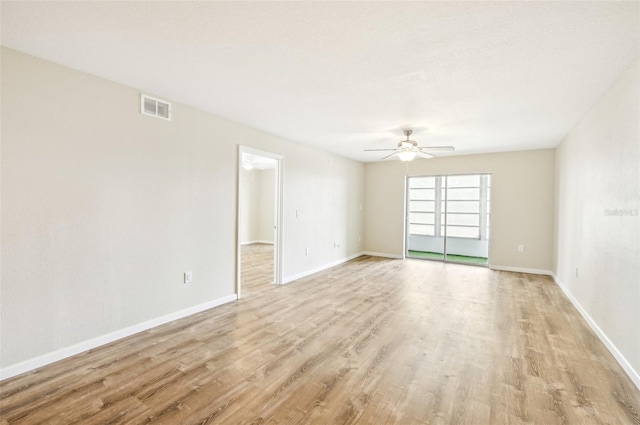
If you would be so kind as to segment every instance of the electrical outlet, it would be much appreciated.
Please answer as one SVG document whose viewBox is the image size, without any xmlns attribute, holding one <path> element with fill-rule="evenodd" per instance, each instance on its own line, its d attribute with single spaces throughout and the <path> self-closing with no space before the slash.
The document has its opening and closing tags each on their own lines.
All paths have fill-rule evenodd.
<svg viewBox="0 0 640 425">
<path fill-rule="evenodd" d="M 575 271 L 575 277 L 578 278 L 578 269 L 576 266 Z"/>
<path fill-rule="evenodd" d="M 183 281 L 184 284 L 187 284 L 192 282 L 193 278 L 192 271 L 186 271 L 188 272 L 184 272 Z"/>
<path fill-rule="evenodd" d="M 305 255 L 308 256 L 310 251 L 309 247 L 308 249 L 307 247 L 305 250 Z"/>
<path fill-rule="evenodd" d="M 520 244 L 522 245 L 518 245 L 518 252 L 522 252 L 520 253 L 524 252 L 524 245 Z"/>
</svg>

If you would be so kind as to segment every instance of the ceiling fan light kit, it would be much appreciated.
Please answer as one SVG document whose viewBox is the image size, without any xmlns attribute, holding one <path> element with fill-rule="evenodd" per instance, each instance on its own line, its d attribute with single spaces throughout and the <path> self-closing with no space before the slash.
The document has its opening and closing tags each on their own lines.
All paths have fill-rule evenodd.
<svg viewBox="0 0 640 425">
<path fill-rule="evenodd" d="M 402 161 L 407 162 L 411 161 L 418 156 L 427 159 L 434 157 L 435 156 L 428 152 L 429 150 L 442 151 L 452 151 L 456 148 L 452 146 L 444 146 L 422 147 L 418 146 L 416 141 L 408 139 L 414 131 L 408 129 L 403 132 L 406 137 L 406 140 L 399 141 L 396 149 L 368 149 L 364 151 L 394 151 L 394 152 L 380 159 L 383 160 L 395 156 Z"/>
<path fill-rule="evenodd" d="M 397 153 L 398 158 L 402 161 L 406 162 L 411 161 L 416 157 L 417 153 L 418 152 L 414 151 L 407 149 L 409 150 L 404 150 Z"/>
</svg>

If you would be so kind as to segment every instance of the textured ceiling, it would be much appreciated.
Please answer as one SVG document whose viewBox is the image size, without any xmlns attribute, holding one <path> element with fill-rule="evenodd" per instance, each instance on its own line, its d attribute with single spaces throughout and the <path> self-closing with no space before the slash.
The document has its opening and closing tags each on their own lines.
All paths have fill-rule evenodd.
<svg viewBox="0 0 640 425">
<path fill-rule="evenodd" d="M 367 148 L 393 148 L 402 137 L 402 128 L 412 128 L 419 145 L 455 145 L 457 154 L 555 147 L 640 53 L 640 2 L 81 2 L 1 2 L 1 41 L 2 45 L 178 101 L 294 141 L 312 145 L 362 161 L 377 161 L 382 154 L 361 152 Z"/>
</svg>

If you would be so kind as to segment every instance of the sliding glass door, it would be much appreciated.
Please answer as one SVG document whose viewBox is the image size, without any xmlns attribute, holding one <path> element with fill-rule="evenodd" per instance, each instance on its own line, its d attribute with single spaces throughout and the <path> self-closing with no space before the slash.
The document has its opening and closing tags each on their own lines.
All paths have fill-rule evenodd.
<svg viewBox="0 0 640 425">
<path fill-rule="evenodd" d="M 474 174 L 472 175 L 462 175 L 409 177 L 407 186 L 406 253 L 407 257 L 482 265 L 489 265 L 489 248 L 491 176 L 487 174 Z"/>
</svg>

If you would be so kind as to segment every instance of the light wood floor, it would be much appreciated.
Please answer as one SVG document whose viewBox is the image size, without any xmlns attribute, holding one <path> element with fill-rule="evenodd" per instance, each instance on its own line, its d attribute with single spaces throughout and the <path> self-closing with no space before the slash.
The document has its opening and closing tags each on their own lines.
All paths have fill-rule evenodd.
<svg viewBox="0 0 640 425">
<path fill-rule="evenodd" d="M 253 244 L 242 246 L 241 257 L 241 294 L 242 298 L 247 299 L 263 294 L 264 292 L 273 290 L 274 274 L 274 246 L 267 244 Z"/>
<path fill-rule="evenodd" d="M 364 257 L 276 289 L 267 283 L 245 282 L 245 298 L 105 346 L 1 383 L 0 424 L 332 424 L 581 424 L 639 424 L 640 393 L 553 282 L 547 277 L 496 271 L 475 267 L 416 260 L 394 260 Z M 265 266 L 254 265 L 247 278 Z"/>
</svg>

